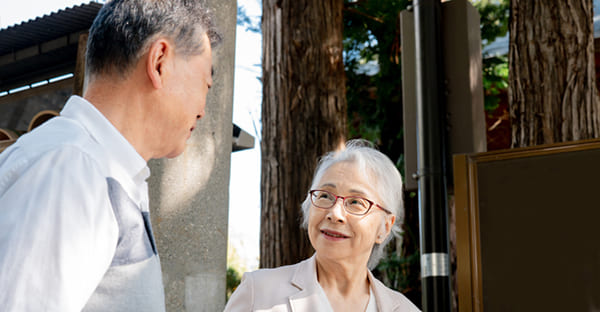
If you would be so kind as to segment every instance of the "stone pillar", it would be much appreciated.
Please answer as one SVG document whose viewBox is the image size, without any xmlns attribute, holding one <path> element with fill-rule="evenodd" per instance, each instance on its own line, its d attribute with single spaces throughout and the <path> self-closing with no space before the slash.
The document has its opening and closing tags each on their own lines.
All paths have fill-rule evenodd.
<svg viewBox="0 0 600 312">
<path fill-rule="evenodd" d="M 226 294 L 226 276 L 228 205 L 230 165 L 232 146 L 232 109 L 234 74 L 235 38 L 237 7 L 236 0 L 206 0 L 213 12 L 217 26 L 223 37 L 223 41 L 213 52 L 214 82 L 207 99 L 206 116 L 200 120 L 183 154 L 174 159 L 151 160 L 149 164 L 152 174 L 149 181 L 150 205 L 153 225 L 162 266 L 167 311 L 223 311 Z"/>
</svg>

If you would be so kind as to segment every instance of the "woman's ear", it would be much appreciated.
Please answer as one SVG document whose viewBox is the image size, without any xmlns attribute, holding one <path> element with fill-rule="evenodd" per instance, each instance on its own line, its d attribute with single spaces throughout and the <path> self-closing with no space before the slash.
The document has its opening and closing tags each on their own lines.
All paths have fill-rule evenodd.
<svg viewBox="0 0 600 312">
<path fill-rule="evenodd" d="M 167 40 L 163 39 L 159 39 L 152 43 L 148 51 L 146 58 L 146 72 L 149 79 L 154 88 L 158 89 L 162 88 L 164 84 L 165 72 L 164 72 L 167 59 L 171 56 L 172 52 L 171 53 L 172 46 Z"/>
<path fill-rule="evenodd" d="M 376 238 L 376 243 L 379 244 L 383 243 L 387 237 L 390 233 L 393 226 L 395 222 L 396 217 L 393 215 L 389 214 L 384 217 L 383 224 L 380 226 L 378 234 Z"/>
</svg>

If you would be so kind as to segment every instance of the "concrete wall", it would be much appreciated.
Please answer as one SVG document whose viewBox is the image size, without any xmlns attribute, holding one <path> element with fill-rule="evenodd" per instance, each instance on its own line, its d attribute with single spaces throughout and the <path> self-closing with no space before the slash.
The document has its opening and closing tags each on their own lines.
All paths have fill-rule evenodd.
<svg viewBox="0 0 600 312">
<path fill-rule="evenodd" d="M 218 28 L 223 35 L 223 43 L 213 51 L 214 82 L 207 99 L 206 116 L 198 122 L 198 126 L 193 133 L 183 154 L 174 159 L 154 160 L 150 162 L 151 175 L 149 183 L 151 214 L 163 271 L 167 311 L 222 311 L 225 301 L 226 277 L 227 235 L 229 180 L 232 143 L 232 107 L 234 74 L 235 36 L 237 5 L 236 0 L 208 0 L 207 2 L 213 10 Z"/>
<path fill-rule="evenodd" d="M 51 110 L 60 111 L 68 98 L 72 94 L 73 86 L 73 78 L 40 87 L 35 88 L 6 96 L 0 98 L 0 128 L 10 129 L 23 133 L 27 131 L 31 119 L 39 112 L 45 110 Z"/>
</svg>

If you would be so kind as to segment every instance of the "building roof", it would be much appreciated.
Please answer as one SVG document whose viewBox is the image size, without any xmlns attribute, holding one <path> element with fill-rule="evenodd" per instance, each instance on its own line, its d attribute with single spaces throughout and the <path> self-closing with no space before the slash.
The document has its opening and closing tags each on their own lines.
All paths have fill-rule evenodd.
<svg viewBox="0 0 600 312">
<path fill-rule="evenodd" d="M 50 14 L 9 27 L 0 30 L 0 92 L 27 84 L 61 75 L 66 73 L 73 72 L 76 59 L 78 38 L 80 33 L 87 32 L 102 4 L 95 2 L 91 2 L 59 10 Z"/>
<path fill-rule="evenodd" d="M 87 4 L 76 5 L 72 7 L 59 10 L 46 15 L 11 26 L 0 30 L 0 55 L 2 55 L 25 48 L 32 46 L 83 30 L 89 29 L 96 15 L 103 5 L 94 1 Z"/>
</svg>

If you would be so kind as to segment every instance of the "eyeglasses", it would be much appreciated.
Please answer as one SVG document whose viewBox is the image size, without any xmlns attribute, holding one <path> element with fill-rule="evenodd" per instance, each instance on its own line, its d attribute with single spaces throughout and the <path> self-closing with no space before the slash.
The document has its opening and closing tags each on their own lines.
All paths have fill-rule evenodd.
<svg viewBox="0 0 600 312">
<path fill-rule="evenodd" d="M 386 213 L 391 214 L 390 211 L 371 201 L 362 197 L 352 196 L 347 196 L 345 197 L 337 195 L 328 191 L 320 190 L 309 190 L 311 201 L 316 207 L 324 209 L 329 209 L 334 206 L 339 198 L 341 198 L 343 202 L 343 206 L 346 212 L 351 214 L 360 216 L 365 215 L 369 212 L 372 206 L 376 206 L 385 211 Z"/>
</svg>

